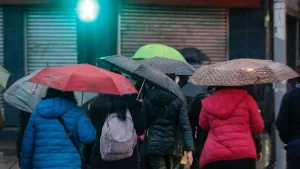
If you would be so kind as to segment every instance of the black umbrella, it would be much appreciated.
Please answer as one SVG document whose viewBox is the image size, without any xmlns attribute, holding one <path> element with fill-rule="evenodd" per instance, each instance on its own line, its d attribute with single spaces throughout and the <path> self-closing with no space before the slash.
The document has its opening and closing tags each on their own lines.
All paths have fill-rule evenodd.
<svg viewBox="0 0 300 169">
<path fill-rule="evenodd" d="M 151 58 L 137 61 L 140 62 L 142 64 L 150 65 L 150 66 L 155 68 L 166 74 L 186 75 L 192 75 L 195 71 L 195 70 L 189 63 L 172 59 L 165 58 L 159 57 L 155 57 Z"/>
<path fill-rule="evenodd" d="M 166 75 L 162 73 L 162 72 L 151 67 L 140 63 L 129 58 L 122 56 L 108 56 L 110 57 L 102 58 L 102 60 L 113 65 L 120 71 L 130 75 L 133 78 L 138 79 L 136 80 L 142 79 L 149 83 L 153 83 L 151 84 L 153 85 L 159 86 L 171 92 L 176 95 L 181 99 L 184 100 L 185 98 L 179 86 L 171 79 Z"/>
<path fill-rule="evenodd" d="M 210 64 L 211 61 L 209 57 L 201 50 L 197 48 L 183 48 L 185 49 L 181 49 L 180 52 L 184 57 L 187 61 L 188 63 L 193 64 L 201 64 L 206 61 Z"/>
<path fill-rule="evenodd" d="M 182 92 L 183 92 L 185 96 L 190 97 L 194 97 L 199 94 L 202 93 L 207 93 L 208 91 L 208 87 L 206 86 L 202 86 L 194 84 L 189 82 L 190 83 L 188 83 L 182 88 Z"/>
</svg>

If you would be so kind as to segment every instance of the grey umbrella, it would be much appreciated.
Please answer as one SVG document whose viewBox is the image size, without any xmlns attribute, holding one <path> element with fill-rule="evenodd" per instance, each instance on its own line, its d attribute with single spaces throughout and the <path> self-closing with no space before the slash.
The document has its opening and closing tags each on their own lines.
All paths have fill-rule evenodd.
<svg viewBox="0 0 300 169">
<path fill-rule="evenodd" d="M 112 65 L 120 71 L 130 75 L 133 79 L 134 78 L 138 80 L 140 79 L 144 80 L 148 83 L 150 83 L 154 85 L 159 86 L 166 90 L 171 92 L 176 95 L 181 99 L 184 100 L 185 98 L 179 86 L 171 79 L 160 71 L 153 68 L 149 66 L 145 65 L 126 57 L 116 55 L 118 56 L 111 56 L 104 58 L 100 58 L 104 61 L 111 64 Z"/>
<path fill-rule="evenodd" d="M 194 75 L 192 74 L 196 71 L 195 70 L 189 63 L 172 59 L 159 57 L 155 57 L 147 59 L 137 61 L 140 62 L 140 63 L 150 65 L 150 66 L 155 68 L 166 74 L 171 74 L 173 73 L 177 75 Z"/>
</svg>

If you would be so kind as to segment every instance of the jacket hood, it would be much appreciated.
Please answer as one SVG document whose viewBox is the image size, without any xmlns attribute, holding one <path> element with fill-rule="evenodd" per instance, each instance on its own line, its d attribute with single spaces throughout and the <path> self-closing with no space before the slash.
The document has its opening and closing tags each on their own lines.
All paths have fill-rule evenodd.
<svg viewBox="0 0 300 169">
<path fill-rule="evenodd" d="M 59 98 L 52 98 L 50 99 L 46 99 L 39 102 L 35 109 L 35 112 L 39 114 L 41 116 L 45 118 L 56 118 L 60 116 L 66 112 L 66 111 L 75 106 L 77 105 L 68 100 Z"/>
<path fill-rule="evenodd" d="M 228 119 L 232 114 L 237 107 L 241 100 L 247 95 L 248 95 L 247 91 L 238 89 L 220 89 L 202 101 L 203 108 L 210 114 L 214 116 L 219 119 Z"/>
</svg>

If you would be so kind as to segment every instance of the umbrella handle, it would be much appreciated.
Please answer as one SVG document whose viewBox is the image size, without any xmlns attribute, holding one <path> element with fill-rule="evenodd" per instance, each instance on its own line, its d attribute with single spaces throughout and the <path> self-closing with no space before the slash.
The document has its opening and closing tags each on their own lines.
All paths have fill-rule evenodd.
<svg viewBox="0 0 300 169">
<path fill-rule="evenodd" d="M 145 79 L 144 79 L 140 89 L 137 97 L 136 100 L 138 100 L 141 94 L 141 92 L 143 89 L 145 83 Z"/>
</svg>

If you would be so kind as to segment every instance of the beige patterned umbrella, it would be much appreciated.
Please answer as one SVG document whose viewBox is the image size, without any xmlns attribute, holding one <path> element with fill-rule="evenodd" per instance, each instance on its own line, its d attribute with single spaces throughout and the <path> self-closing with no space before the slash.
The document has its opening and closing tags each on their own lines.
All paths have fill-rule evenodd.
<svg viewBox="0 0 300 169">
<path fill-rule="evenodd" d="M 293 78 L 298 77 L 298 74 L 288 66 L 283 64 L 274 62 L 270 60 L 250 59 L 236 59 L 228 61 L 214 64 L 203 66 L 198 69 L 190 79 L 190 81 L 195 83 L 199 85 L 214 86 L 242 86 L 256 84 L 272 83 L 287 80 Z"/>
</svg>

